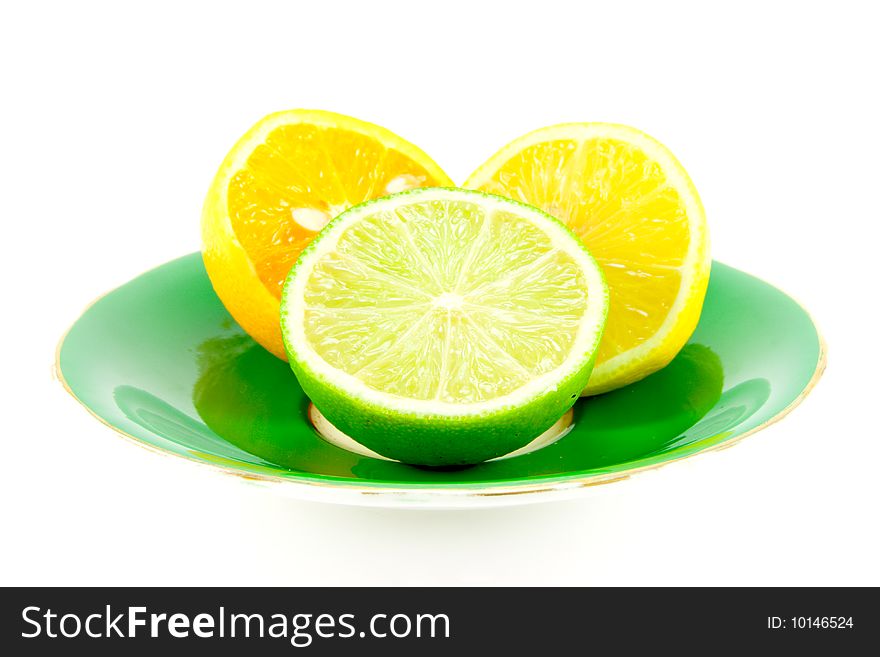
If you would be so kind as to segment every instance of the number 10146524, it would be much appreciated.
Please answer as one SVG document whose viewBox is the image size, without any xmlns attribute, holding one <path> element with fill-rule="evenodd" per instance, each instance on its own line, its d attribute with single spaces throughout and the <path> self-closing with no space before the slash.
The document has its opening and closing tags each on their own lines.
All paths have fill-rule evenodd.
<svg viewBox="0 0 880 657">
<path fill-rule="evenodd" d="M 853 618 L 844 616 L 794 616 L 785 618 L 776 616 L 767 617 L 767 629 L 853 629 Z"/>
</svg>

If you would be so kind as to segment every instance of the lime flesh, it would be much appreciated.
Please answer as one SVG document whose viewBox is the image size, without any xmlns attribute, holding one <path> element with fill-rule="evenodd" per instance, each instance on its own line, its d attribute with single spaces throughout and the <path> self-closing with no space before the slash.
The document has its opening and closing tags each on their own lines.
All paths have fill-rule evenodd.
<svg viewBox="0 0 880 657">
<path fill-rule="evenodd" d="M 406 192 L 356 206 L 336 218 L 301 256 L 286 280 L 282 300 L 282 332 L 289 360 L 303 388 L 325 417 L 346 434 L 381 455 L 411 464 L 448 465 L 480 462 L 518 449 L 553 425 L 573 403 L 589 377 L 607 313 L 608 295 L 601 271 L 581 242 L 558 221 L 534 208 L 495 196 L 455 189 L 435 188 Z"/>
</svg>

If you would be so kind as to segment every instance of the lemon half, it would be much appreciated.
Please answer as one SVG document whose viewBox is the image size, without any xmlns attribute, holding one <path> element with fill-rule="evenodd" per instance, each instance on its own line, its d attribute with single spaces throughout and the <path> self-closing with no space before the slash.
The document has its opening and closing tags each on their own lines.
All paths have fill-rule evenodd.
<svg viewBox="0 0 880 657">
<path fill-rule="evenodd" d="M 598 394 L 633 382 L 667 365 L 690 337 L 698 322 L 708 282 L 711 261 L 705 214 L 699 196 L 686 171 L 667 148 L 653 138 L 631 127 L 604 123 L 574 123 L 544 128 L 523 136 L 502 148 L 468 178 L 465 187 L 505 196 L 537 206 L 565 223 L 586 245 L 604 271 L 611 301 L 607 325 L 594 370 L 584 394 Z"/>
</svg>

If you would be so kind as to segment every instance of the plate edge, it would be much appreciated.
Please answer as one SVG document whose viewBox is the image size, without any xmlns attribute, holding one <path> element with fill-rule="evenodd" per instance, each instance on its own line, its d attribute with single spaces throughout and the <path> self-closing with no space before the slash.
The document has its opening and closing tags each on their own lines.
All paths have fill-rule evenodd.
<svg viewBox="0 0 880 657">
<path fill-rule="evenodd" d="M 122 284 L 100 295 L 87 304 L 64 332 L 56 345 L 52 376 L 76 402 L 103 425 L 128 442 L 158 455 L 177 458 L 209 468 L 216 472 L 276 487 L 314 491 L 320 489 L 337 490 L 363 498 L 363 503 L 385 505 L 393 500 L 414 496 L 439 499 L 450 508 L 465 500 L 481 499 L 485 501 L 515 498 L 521 502 L 542 501 L 531 498 L 552 493 L 585 489 L 626 480 L 632 476 L 696 457 L 731 448 L 752 435 L 782 420 L 810 394 L 821 378 L 827 366 L 827 342 L 815 319 L 803 304 L 786 291 L 748 272 L 743 273 L 785 294 L 805 313 L 816 333 L 819 349 L 816 366 L 804 389 L 784 408 L 761 424 L 740 435 L 702 450 L 657 463 L 647 465 L 620 472 L 547 479 L 529 484 L 453 484 L 447 487 L 386 485 L 379 483 L 367 486 L 334 481 L 292 480 L 274 475 L 240 471 L 234 468 L 204 461 L 189 455 L 170 452 L 153 445 L 114 426 L 95 412 L 80 399 L 68 384 L 61 366 L 61 352 L 68 335 L 81 318 L 98 302 L 127 283 Z M 129 280 L 133 280 L 165 265 L 196 254 L 192 253 L 174 259 L 145 271 Z M 351 502 L 313 498 L 322 501 L 345 504 Z"/>
</svg>

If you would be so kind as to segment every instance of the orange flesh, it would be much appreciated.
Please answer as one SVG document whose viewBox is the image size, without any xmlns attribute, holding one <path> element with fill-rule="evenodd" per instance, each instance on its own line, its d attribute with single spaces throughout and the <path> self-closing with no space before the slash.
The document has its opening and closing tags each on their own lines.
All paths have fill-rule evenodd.
<svg viewBox="0 0 880 657">
<path fill-rule="evenodd" d="M 431 176 L 424 168 L 402 153 L 388 149 L 376 139 L 353 131 L 305 124 L 295 124 L 276 128 L 251 154 L 245 166 L 231 177 L 228 188 L 228 214 L 235 235 L 248 255 L 262 283 L 272 295 L 279 299 L 285 278 L 301 252 L 328 221 L 346 209 L 363 201 L 412 188 L 444 184 Z"/>
</svg>

